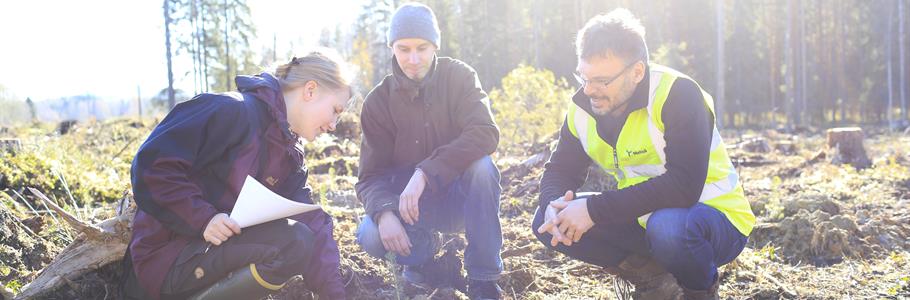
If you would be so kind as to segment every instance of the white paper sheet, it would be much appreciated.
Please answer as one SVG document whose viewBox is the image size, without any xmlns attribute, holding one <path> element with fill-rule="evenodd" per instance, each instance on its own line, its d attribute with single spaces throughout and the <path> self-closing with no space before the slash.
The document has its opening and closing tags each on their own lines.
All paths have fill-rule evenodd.
<svg viewBox="0 0 910 300">
<path fill-rule="evenodd" d="M 230 216 L 233 219 L 243 228 L 271 221 L 314 210 L 321 209 L 321 207 L 317 205 L 302 203 L 289 200 L 273 192 L 250 176 L 247 176 L 244 184 L 233 209 Z"/>
</svg>

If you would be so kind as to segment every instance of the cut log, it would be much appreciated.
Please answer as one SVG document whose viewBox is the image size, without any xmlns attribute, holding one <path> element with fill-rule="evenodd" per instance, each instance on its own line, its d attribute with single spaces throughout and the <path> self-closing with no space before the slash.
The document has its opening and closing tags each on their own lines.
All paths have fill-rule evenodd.
<svg viewBox="0 0 910 300">
<path fill-rule="evenodd" d="M 501 184 L 505 185 L 510 184 L 512 180 L 519 180 L 530 174 L 533 169 L 542 167 L 549 157 L 550 152 L 540 152 L 529 157 L 521 163 L 508 168 L 502 172 Z"/>
<path fill-rule="evenodd" d="M 744 150 L 749 152 L 762 153 L 767 153 L 771 151 L 771 146 L 765 138 L 761 137 L 751 137 L 737 144 L 737 147 Z"/>
<path fill-rule="evenodd" d="M 87 224 L 61 209 L 39 191 L 29 188 L 33 193 L 66 220 L 67 224 L 80 232 L 79 236 L 66 248 L 57 255 L 52 262 L 41 271 L 35 280 L 25 286 L 20 294 L 16 295 L 15 299 L 31 299 L 40 298 L 46 293 L 50 293 L 62 285 L 75 279 L 91 271 L 121 260 L 131 237 L 131 225 L 136 209 L 131 199 L 127 196 L 122 200 L 118 209 L 118 215 L 94 225 Z"/>
<path fill-rule="evenodd" d="M 868 157 L 864 148 L 863 143 L 864 135 L 862 129 L 858 127 L 846 127 L 842 128 L 833 128 L 827 130 L 827 145 L 829 150 L 834 152 L 830 155 L 832 164 L 849 164 L 858 169 L 866 168 L 872 165 Z"/>
<path fill-rule="evenodd" d="M 515 181 L 522 181 L 535 170 L 544 166 L 548 159 L 551 153 L 551 148 L 548 142 L 542 141 L 529 147 L 529 153 L 533 153 L 520 163 L 507 168 L 501 172 L 501 183 L 503 186 L 512 184 Z"/>
</svg>

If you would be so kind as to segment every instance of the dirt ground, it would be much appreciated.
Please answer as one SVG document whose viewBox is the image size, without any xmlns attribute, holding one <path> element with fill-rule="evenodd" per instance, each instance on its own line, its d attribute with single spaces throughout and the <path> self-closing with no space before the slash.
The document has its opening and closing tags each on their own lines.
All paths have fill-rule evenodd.
<svg viewBox="0 0 910 300">
<path fill-rule="evenodd" d="M 866 135 L 865 147 L 874 166 L 859 170 L 847 165 L 830 164 L 831 153 L 821 153 L 826 148 L 823 133 L 784 134 L 774 131 L 751 132 L 725 137 L 759 222 L 747 247 L 735 261 L 721 268 L 722 283 L 719 294 L 725 299 L 869 299 L 910 297 L 910 154 L 910 137 L 897 133 L 878 132 L 874 129 Z M 357 141 L 323 139 L 308 146 L 308 160 L 312 172 L 310 183 L 320 195 L 319 200 L 336 219 L 335 234 L 342 252 L 342 274 L 351 299 L 463 299 L 460 264 L 464 241 L 460 235 L 447 235 L 443 249 L 437 256 L 438 271 L 432 280 L 454 282 L 455 288 L 420 288 L 401 283 L 399 266 L 367 256 L 355 243 L 354 234 L 362 208 L 353 192 L 356 171 Z M 509 299 L 617 299 L 612 289 L 614 279 L 598 268 L 548 250 L 534 238 L 529 226 L 537 195 L 537 182 L 542 171 L 542 159 L 523 168 L 522 163 L 547 146 L 527 148 L 529 153 L 497 154 L 495 158 L 503 174 L 502 222 L 504 241 L 503 255 L 505 273 L 499 283 Z M 0 216 L 0 284 L 9 292 L 18 291 L 70 241 L 69 233 L 47 214 L 35 217 L 12 191 L 18 188 L 14 182 L 6 182 Z M 59 299 L 112 299 L 122 272 L 115 264 L 76 279 L 47 297 Z M 313 299 L 300 281 L 293 281 L 271 299 Z M 611 180 L 592 175 L 585 189 L 594 190 L 609 188 Z M 109 203 L 96 203 L 95 211 L 109 210 Z M 103 219 L 104 213 L 92 213 L 92 221 Z"/>
<path fill-rule="evenodd" d="M 910 173 L 910 158 L 905 150 L 910 143 L 910 138 L 900 135 L 874 135 L 866 141 L 866 148 L 875 164 L 872 168 L 856 170 L 849 166 L 831 165 L 826 158 L 811 161 L 824 148 L 824 137 L 820 135 L 801 137 L 768 132 L 756 135 L 772 145 L 766 153 L 731 149 L 731 154 L 740 164 L 738 168 L 759 222 L 746 249 L 734 262 L 722 268 L 721 297 L 729 299 L 786 299 L 901 298 L 910 297 Z M 524 160 L 501 157 L 499 161 L 504 174 L 502 208 L 503 233 L 505 240 L 503 254 L 506 273 L 500 281 L 505 293 L 513 299 L 614 299 L 613 279 L 597 267 L 576 261 L 548 250 L 535 239 L 529 228 L 537 193 L 536 181 L 543 169 L 538 166 L 508 179 L 511 164 Z M 350 277 L 356 288 L 350 290 L 357 299 L 395 299 L 395 283 L 387 265 L 364 254 L 353 243 L 353 233 L 359 208 L 351 203 L 352 208 L 339 214 L 338 235 L 343 245 L 345 275 Z M 586 189 L 593 190 L 610 185 L 610 180 L 592 176 Z M 463 297 L 460 293 L 447 294 L 443 290 L 417 294 L 418 299 L 436 292 L 436 298 Z M 775 140 L 792 142 L 785 151 L 775 150 Z M 736 144 L 737 138 L 730 136 L 731 144 Z"/>
</svg>

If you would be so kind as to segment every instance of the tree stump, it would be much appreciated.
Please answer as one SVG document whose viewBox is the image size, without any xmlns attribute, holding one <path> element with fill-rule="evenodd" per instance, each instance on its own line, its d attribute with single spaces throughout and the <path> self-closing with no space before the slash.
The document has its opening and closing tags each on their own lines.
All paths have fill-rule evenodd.
<svg viewBox="0 0 910 300">
<path fill-rule="evenodd" d="M 65 120 L 60 122 L 59 121 L 56 131 L 59 135 L 65 135 L 71 131 L 76 125 L 79 122 L 76 120 Z"/>
<path fill-rule="evenodd" d="M 858 169 L 866 168 L 872 165 L 868 157 L 864 148 L 863 143 L 864 135 L 862 129 L 858 127 L 845 127 L 843 128 L 832 128 L 827 130 L 827 145 L 829 150 L 833 150 L 833 155 L 830 156 L 832 164 L 849 164 Z"/>
<path fill-rule="evenodd" d="M 791 141 L 779 141 L 774 145 L 774 149 L 778 152 L 782 154 L 788 155 L 792 155 L 797 153 L 797 149 L 796 144 Z"/>
<path fill-rule="evenodd" d="M 103 221 L 97 224 L 87 224 L 60 208 L 39 191 L 30 188 L 33 194 L 43 201 L 62 218 L 67 224 L 81 234 L 49 264 L 39 274 L 32 282 L 24 286 L 20 294 L 16 295 L 14 299 L 30 299 L 41 298 L 63 285 L 82 275 L 121 260 L 129 243 L 131 235 L 131 225 L 136 209 L 130 197 L 126 197 L 120 204 L 117 216 Z"/>
<path fill-rule="evenodd" d="M 0 152 L 9 151 L 7 152 L 14 153 L 14 154 L 22 149 L 21 142 L 19 139 L 11 138 L 2 138 L 4 139 L 0 139 Z"/>
</svg>

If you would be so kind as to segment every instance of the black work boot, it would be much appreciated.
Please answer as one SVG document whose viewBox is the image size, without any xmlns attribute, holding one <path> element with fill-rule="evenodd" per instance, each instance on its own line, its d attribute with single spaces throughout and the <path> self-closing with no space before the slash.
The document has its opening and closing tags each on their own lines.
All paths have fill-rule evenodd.
<svg viewBox="0 0 910 300">
<path fill-rule="evenodd" d="M 431 273 L 434 269 L 435 257 L 442 245 L 442 240 L 441 233 L 435 232 L 420 231 L 415 234 L 422 235 L 424 236 L 420 236 L 427 239 L 427 244 L 431 254 L 429 260 L 420 265 L 404 265 L 401 275 L 407 283 L 423 287 L 429 287 L 432 283 L 429 277 L 433 277 Z"/>
<path fill-rule="evenodd" d="M 501 299 L 501 295 L 502 291 L 499 285 L 495 280 L 487 281 L 476 280 L 470 279 L 467 286 L 468 295 L 471 300 L 480 300 Z"/>
<path fill-rule="evenodd" d="M 707 290 L 691 290 L 687 288 L 683 287 L 684 296 L 686 300 L 718 300 L 719 298 L 718 290 L 719 286 L 719 274 L 715 279 L 715 280 L 711 287 Z"/>
<path fill-rule="evenodd" d="M 683 293 L 674 276 L 665 270 L 654 258 L 632 254 L 615 267 L 609 267 L 605 268 L 605 272 L 619 277 L 619 279 L 627 281 L 634 286 L 634 291 L 631 295 L 632 299 L 668 299 L 675 300 L 682 299 Z M 625 298 L 622 293 L 617 291 L 618 297 Z"/>
<path fill-rule="evenodd" d="M 255 264 L 251 264 L 247 267 L 238 269 L 232 272 L 226 277 L 189 298 L 194 300 L 211 299 L 241 299 L 245 300 L 254 299 L 260 299 L 281 288 L 285 284 L 277 285 L 265 281 L 256 270 Z"/>
</svg>

